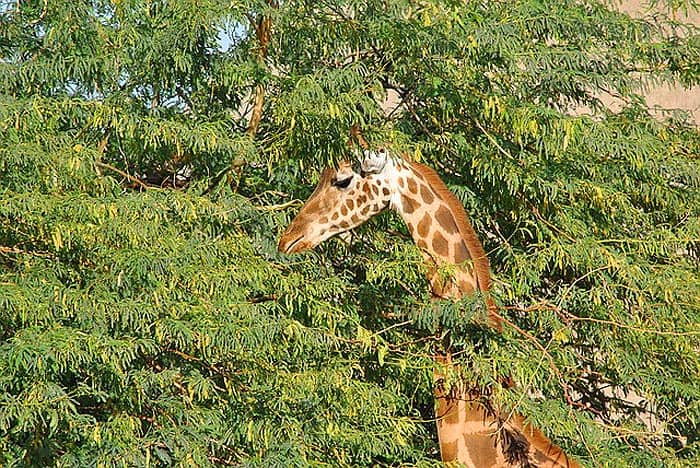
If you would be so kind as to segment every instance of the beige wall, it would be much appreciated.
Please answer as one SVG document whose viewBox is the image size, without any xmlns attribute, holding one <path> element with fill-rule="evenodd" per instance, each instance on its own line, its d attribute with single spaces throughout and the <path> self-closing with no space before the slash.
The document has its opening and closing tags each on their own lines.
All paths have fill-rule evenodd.
<svg viewBox="0 0 700 468">
<path fill-rule="evenodd" d="M 657 86 L 650 88 L 646 94 L 647 102 L 651 108 L 659 107 L 659 117 L 664 114 L 663 109 L 671 110 L 678 109 L 690 112 L 695 124 L 700 126 L 700 86 L 696 86 L 690 89 L 684 89 L 680 87 Z M 623 1 L 618 8 L 634 16 L 641 16 L 648 14 L 644 6 L 648 2 L 640 1 Z M 388 90 L 387 98 L 382 105 L 386 114 L 396 112 L 401 101 L 397 93 L 392 90 Z M 610 96 L 600 96 L 601 100 L 614 111 L 620 108 L 621 102 Z M 681 16 L 677 18 L 686 20 L 700 26 L 700 12 L 694 12 L 688 17 Z M 574 113 L 587 114 L 591 110 L 585 106 L 574 110 Z"/>
<path fill-rule="evenodd" d="M 622 1 L 619 7 L 620 10 L 636 16 L 643 16 L 647 11 L 646 5 L 649 2 L 636 0 L 637 1 Z M 687 16 L 680 13 L 676 16 L 676 19 L 686 21 L 700 25 L 700 12 L 690 12 Z"/>
<path fill-rule="evenodd" d="M 696 86 L 690 89 L 684 89 L 680 87 L 657 86 L 652 88 L 646 93 L 647 101 L 650 106 L 657 106 L 664 109 L 680 109 L 690 111 L 694 118 L 696 125 L 700 125 L 700 86 Z M 647 1 L 623 1 L 619 8 L 623 11 L 635 16 L 643 16 L 649 14 L 646 8 Z M 688 16 L 680 14 L 675 19 L 689 22 L 694 24 L 700 26 L 700 12 L 691 12 Z"/>
</svg>

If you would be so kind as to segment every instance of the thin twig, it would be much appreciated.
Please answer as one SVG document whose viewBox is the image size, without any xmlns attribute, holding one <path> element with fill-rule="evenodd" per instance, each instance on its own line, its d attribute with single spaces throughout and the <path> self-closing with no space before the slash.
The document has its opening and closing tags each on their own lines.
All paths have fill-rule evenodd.
<svg viewBox="0 0 700 468">
<path fill-rule="evenodd" d="M 506 318 L 496 312 L 493 313 L 505 323 L 510 326 L 527 339 L 546 356 L 549 362 L 549 366 L 558 377 L 564 393 L 565 398 L 570 407 L 573 407 L 575 404 L 569 392 L 569 387 L 566 383 L 561 372 L 555 363 L 554 359 L 544 346 L 533 336 Z"/>
<path fill-rule="evenodd" d="M 199 363 L 211 372 L 215 374 L 219 375 L 225 378 L 229 378 L 231 376 L 225 371 L 220 369 L 213 365 L 209 364 L 204 360 L 195 356 L 193 356 L 182 351 L 172 348 L 164 348 L 163 350 L 181 357 L 186 360 Z M 212 384 L 214 388 L 223 392 L 226 391 L 215 384 Z"/>
<path fill-rule="evenodd" d="M 380 335 L 392 329 L 401 327 L 407 325 L 411 324 L 413 321 L 411 320 L 407 320 L 402 322 L 396 323 L 383 329 L 376 332 L 371 335 L 372 337 Z"/>
<path fill-rule="evenodd" d="M 587 272 L 572 282 L 564 292 L 561 297 L 558 304 L 557 303 L 557 308 L 560 308 L 562 303 L 566 297 L 577 283 L 596 273 L 610 269 L 613 266 L 609 265 L 605 265 L 607 266 L 600 267 Z"/>
<path fill-rule="evenodd" d="M 637 327 L 610 320 L 598 319 L 591 317 L 581 317 L 564 310 L 559 306 L 547 304 L 537 304 L 529 307 L 509 306 L 500 306 L 505 310 L 512 310 L 529 313 L 540 310 L 550 310 L 555 312 L 560 315 L 565 316 L 567 320 L 597 323 L 626 329 L 641 333 L 655 334 L 665 336 L 700 336 L 700 331 L 692 331 L 680 332 L 663 330 Z"/>
<path fill-rule="evenodd" d="M 541 214 L 536 206 L 528 202 L 528 205 L 531 211 L 535 216 L 536 220 L 537 219 L 554 231 L 562 235 L 568 240 L 573 243 L 578 241 L 572 237 L 565 232 L 561 229 L 544 218 Z"/>
<path fill-rule="evenodd" d="M 475 124 L 487 138 L 502 154 L 511 159 L 514 159 L 512 155 L 502 147 L 494 137 L 487 132 L 477 119 L 472 119 Z"/>
<path fill-rule="evenodd" d="M 569 319 L 577 321 L 584 321 L 614 326 L 620 328 L 628 329 L 637 332 L 655 334 L 665 336 L 700 336 L 700 331 L 677 332 L 653 329 L 646 329 L 624 324 L 609 320 L 597 319 L 590 317 L 579 317 L 567 312 L 562 312 L 566 314 Z"/>
<path fill-rule="evenodd" d="M 97 161 L 95 163 L 96 166 L 108 169 L 118 174 L 132 182 L 138 185 L 144 189 L 152 189 L 150 187 L 137 178 L 109 164 Z"/>
<path fill-rule="evenodd" d="M 303 203 L 302 201 L 297 199 L 292 200 L 285 203 L 275 205 L 259 206 L 254 208 L 258 210 L 266 212 L 279 211 L 298 204 Z"/>
<path fill-rule="evenodd" d="M 29 251 L 24 250 L 14 247 L 0 246 L 0 254 L 26 254 L 46 258 L 55 258 L 55 255 L 48 253 Z"/>
</svg>

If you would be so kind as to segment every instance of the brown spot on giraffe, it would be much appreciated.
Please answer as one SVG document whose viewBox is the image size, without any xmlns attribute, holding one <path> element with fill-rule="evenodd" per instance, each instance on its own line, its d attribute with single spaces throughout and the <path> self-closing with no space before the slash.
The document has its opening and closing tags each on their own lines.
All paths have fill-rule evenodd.
<svg viewBox="0 0 700 468">
<path fill-rule="evenodd" d="M 401 197 L 403 211 L 407 214 L 411 214 L 412 213 L 417 209 L 418 205 L 416 201 L 415 201 L 411 198 L 410 198 L 403 195 Z"/>
<path fill-rule="evenodd" d="M 342 205 L 344 206 L 341 206 L 341 212 L 342 216 L 347 216 L 348 212 L 347 206 L 346 205 Z"/>
<path fill-rule="evenodd" d="M 421 196 L 423 200 L 426 204 L 431 204 L 434 200 L 434 195 L 431 189 L 426 185 L 425 184 L 421 184 L 420 189 Z"/>
<path fill-rule="evenodd" d="M 320 211 L 321 207 L 321 205 L 319 201 L 317 200 L 313 200 L 309 205 L 308 212 Z"/>
<path fill-rule="evenodd" d="M 486 434 L 464 434 L 465 444 L 470 447 L 470 453 L 472 461 L 476 467 L 489 467 L 496 466 L 498 455 L 494 442 L 491 436 Z"/>
<path fill-rule="evenodd" d="M 354 208 L 354 201 L 352 199 L 348 199 L 346 202 L 346 207 L 347 205 L 348 210 L 353 210 Z"/>
<path fill-rule="evenodd" d="M 442 422 L 449 424 L 453 424 L 458 423 L 460 419 L 459 416 L 459 412 L 455 401 L 450 398 L 446 398 L 446 405 L 445 414 L 441 415 Z"/>
<path fill-rule="evenodd" d="M 439 223 L 443 230 L 450 234 L 457 234 L 459 231 L 454 219 L 451 213 L 448 208 L 444 205 L 440 205 L 440 207 L 436 210 L 435 215 L 435 220 Z M 421 194 L 425 197 L 425 193 L 421 190 Z"/>
<path fill-rule="evenodd" d="M 474 283 L 469 281 L 465 278 L 464 278 L 459 281 L 458 286 L 461 292 L 468 293 L 466 294 L 473 293 L 475 290 Z"/>
<path fill-rule="evenodd" d="M 416 194 L 418 193 L 418 186 L 417 182 L 413 179 L 412 178 L 407 180 L 407 184 L 409 192 Z"/>
<path fill-rule="evenodd" d="M 441 454 L 443 459 L 450 460 L 455 460 L 457 456 L 458 452 L 457 447 L 457 440 L 452 442 L 446 443 L 441 444 Z"/>
<path fill-rule="evenodd" d="M 426 212 L 423 217 L 419 222 L 417 228 L 417 234 L 422 238 L 427 238 L 432 222 L 431 216 Z"/>
<path fill-rule="evenodd" d="M 434 235 L 432 241 L 432 246 L 435 253 L 443 257 L 448 257 L 448 243 L 445 237 L 438 231 Z"/>
<path fill-rule="evenodd" d="M 466 246 L 462 240 L 461 240 L 455 244 L 454 263 L 459 265 L 470 259 L 470 255 Z"/>
</svg>

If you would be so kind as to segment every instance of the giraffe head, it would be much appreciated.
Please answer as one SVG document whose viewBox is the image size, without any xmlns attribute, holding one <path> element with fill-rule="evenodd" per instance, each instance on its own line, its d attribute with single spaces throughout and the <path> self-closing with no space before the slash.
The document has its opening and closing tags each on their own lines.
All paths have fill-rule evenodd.
<svg viewBox="0 0 700 468">
<path fill-rule="evenodd" d="M 278 247 L 282 253 L 295 253 L 310 249 L 331 237 L 356 227 L 390 206 L 392 191 L 387 178 L 394 164 L 385 150 L 381 149 L 376 152 L 367 151 L 359 173 L 354 171 L 348 162 L 341 162 L 338 169 L 326 168 L 323 172 L 316 188 L 280 239 Z"/>
</svg>

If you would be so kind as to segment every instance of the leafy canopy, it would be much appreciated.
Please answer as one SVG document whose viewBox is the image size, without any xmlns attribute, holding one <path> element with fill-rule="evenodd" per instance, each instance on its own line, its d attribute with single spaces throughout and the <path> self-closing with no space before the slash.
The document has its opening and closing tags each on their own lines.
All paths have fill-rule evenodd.
<svg viewBox="0 0 700 468">
<path fill-rule="evenodd" d="M 700 461 L 700 135 L 682 113 L 652 113 L 641 96 L 645 85 L 659 83 L 700 84 L 700 36 L 697 29 L 662 14 L 635 20 L 595 0 L 479 2 L 429 1 L 112 1 L 63 0 L 47 2 L 3 2 L 0 13 L 0 461 L 7 466 L 146 465 L 396 465 L 437 463 L 432 394 L 433 356 L 448 332 L 464 376 L 492 392 L 494 401 L 523 414 L 575 458 L 590 466 L 697 466 Z M 482 299 L 430 304 L 419 255 L 397 216 L 386 213 L 358 231 L 352 244 L 332 240 L 313 252 L 289 258 L 276 253 L 276 238 L 311 190 L 320 168 L 348 156 L 347 135 L 352 124 L 360 124 L 371 142 L 389 141 L 394 149 L 436 167 L 464 204 L 491 257 L 496 297 L 511 325 L 499 336 L 484 327 Z M 504 392 L 497 383 L 500 375 L 511 375 L 517 389 Z M 616 96 L 622 109 L 614 113 L 603 104 L 603 95 Z M 654 2 L 672 12 L 694 2 Z"/>
</svg>

